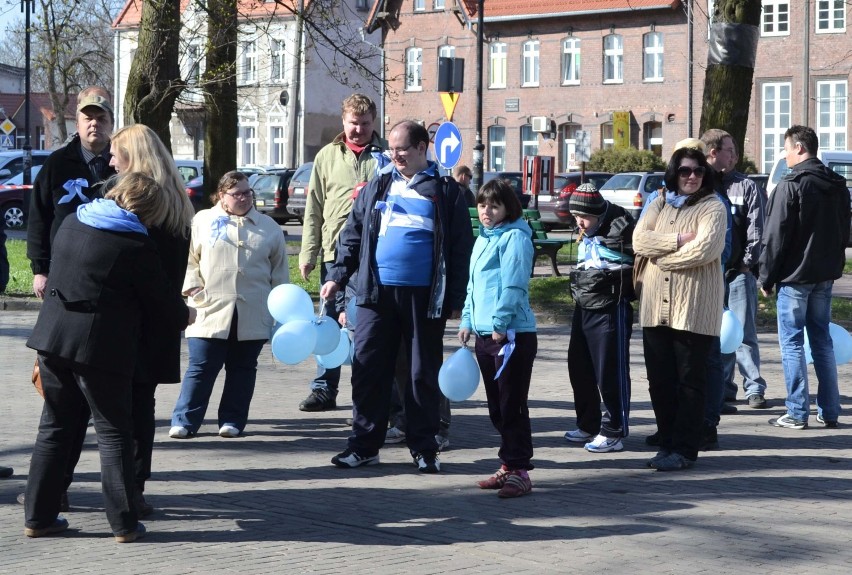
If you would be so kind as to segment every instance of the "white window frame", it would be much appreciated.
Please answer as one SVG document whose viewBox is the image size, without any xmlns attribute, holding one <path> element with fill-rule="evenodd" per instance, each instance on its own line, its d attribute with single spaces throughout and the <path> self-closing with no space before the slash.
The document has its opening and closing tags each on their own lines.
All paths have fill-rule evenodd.
<svg viewBox="0 0 852 575">
<path fill-rule="evenodd" d="M 618 34 L 609 34 L 603 38 L 603 84 L 619 84 L 623 83 L 623 37 Z"/>
<path fill-rule="evenodd" d="M 561 167 L 562 171 L 568 171 L 573 168 L 577 167 L 578 163 L 576 160 L 576 147 L 577 141 L 575 137 L 576 132 L 582 129 L 581 125 L 573 122 L 570 122 L 559 126 L 558 130 L 560 137 L 560 143 L 562 147 L 562 165 Z"/>
<path fill-rule="evenodd" d="M 819 140 L 821 150 L 847 150 L 847 123 L 848 85 L 846 80 L 831 80 L 829 81 L 817 81 L 816 86 L 817 103 L 816 108 L 816 130 Z"/>
<path fill-rule="evenodd" d="M 761 32 L 761 36 L 786 36 L 790 34 L 790 0 L 763 0 L 762 5 L 761 24 L 760 28 Z"/>
<path fill-rule="evenodd" d="M 646 82 L 664 82 L 664 48 L 663 33 L 654 31 L 643 35 L 643 80 Z"/>
<path fill-rule="evenodd" d="M 572 36 L 564 39 L 562 43 L 562 60 L 561 64 L 562 72 L 562 85 L 576 85 L 580 84 L 581 64 L 581 39 Z"/>
<path fill-rule="evenodd" d="M 614 122 L 611 120 L 600 125 L 601 149 L 610 149 L 614 148 Z"/>
<path fill-rule="evenodd" d="M 815 33 L 843 33 L 846 29 L 846 0 L 817 0 L 816 4 Z"/>
<path fill-rule="evenodd" d="M 538 134 L 532 131 L 532 124 L 524 124 L 520 126 L 520 142 L 521 160 L 523 161 L 524 157 L 538 155 L 539 147 Z"/>
<path fill-rule="evenodd" d="M 411 47 L 406 50 L 405 87 L 405 91 L 422 91 L 422 59 L 423 49 L 418 47 Z"/>
<path fill-rule="evenodd" d="M 489 48 L 490 73 L 489 80 L 489 88 L 507 88 L 508 49 L 508 44 L 501 42 L 493 42 Z"/>
<path fill-rule="evenodd" d="M 257 73 L 258 61 L 257 63 L 258 53 L 256 47 L 256 40 L 246 40 L 240 42 L 241 53 L 240 54 L 240 84 L 248 84 L 255 83 L 258 78 Z"/>
<path fill-rule="evenodd" d="M 256 112 L 243 111 L 239 113 L 238 120 L 238 166 L 255 165 L 257 162 L 257 153 L 258 139 L 257 135 L 258 125 L 258 117 Z"/>
<path fill-rule="evenodd" d="M 792 112 L 792 86 L 790 82 L 774 82 L 761 85 L 761 164 L 763 173 L 770 173 L 784 146 L 784 134 L 791 124 Z"/>
<path fill-rule="evenodd" d="M 493 125 L 488 128 L 488 143 L 489 147 L 488 162 L 488 171 L 506 171 L 505 161 L 506 155 L 506 130 L 505 126 L 499 125 Z M 496 139 L 497 134 L 502 135 L 502 139 Z"/>
<path fill-rule="evenodd" d="M 285 40 L 281 38 L 273 37 L 269 39 L 270 55 L 270 81 L 273 83 L 282 83 L 286 82 L 286 65 L 287 61 L 286 44 Z"/>
<path fill-rule="evenodd" d="M 267 116 L 267 140 L 268 144 L 267 157 L 269 164 L 278 165 L 286 165 L 287 161 L 285 157 L 285 146 L 287 134 L 286 129 L 286 116 L 283 109 L 277 102 Z M 279 134 L 274 133 L 280 130 Z"/>
<path fill-rule="evenodd" d="M 540 41 L 536 40 L 529 40 L 523 43 L 522 54 L 522 87 L 535 87 L 539 86 Z"/>
<path fill-rule="evenodd" d="M 187 84 L 191 86 L 199 84 L 204 70 L 204 66 L 205 62 L 202 53 L 203 47 L 200 40 L 193 40 L 187 44 L 185 55 L 185 76 Z"/>
<path fill-rule="evenodd" d="M 455 52 L 456 48 L 452 45 L 441 45 L 438 50 L 438 57 L 444 57 L 455 58 Z"/>
<path fill-rule="evenodd" d="M 421 11 L 425 11 L 426 7 L 425 6 L 426 3 L 425 0 L 413 0 L 413 10 L 416 12 Z"/>
<path fill-rule="evenodd" d="M 446 1 L 444 0 L 434 0 L 433 5 L 433 9 L 436 10 L 444 10 L 446 7 Z"/>
</svg>

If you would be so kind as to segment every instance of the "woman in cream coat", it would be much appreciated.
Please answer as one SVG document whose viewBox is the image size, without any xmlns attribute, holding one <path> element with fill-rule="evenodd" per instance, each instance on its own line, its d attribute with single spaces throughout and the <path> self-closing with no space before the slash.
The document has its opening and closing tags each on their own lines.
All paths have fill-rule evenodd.
<svg viewBox="0 0 852 575">
<path fill-rule="evenodd" d="M 712 188 L 712 173 L 702 152 L 691 148 L 681 148 L 674 153 L 668 165 L 665 180 L 668 191 L 650 205 L 636 227 L 633 238 L 634 253 L 649 258 L 643 277 L 640 300 L 640 322 L 643 329 L 644 351 L 650 394 L 660 436 L 660 451 L 647 465 L 662 471 L 685 469 L 694 466 L 701 438 L 705 397 L 707 360 L 713 339 L 720 334 L 724 290 L 720 257 L 724 248 L 727 221 L 725 207 Z"/>
<path fill-rule="evenodd" d="M 193 218 L 189 259 L 183 290 L 198 313 L 196 323 L 186 333 L 189 350 L 189 363 L 172 417 L 170 436 L 178 439 L 189 438 L 197 432 L 203 421 L 215 381 L 223 366 L 227 372 L 218 412 L 219 436 L 237 438 L 244 430 L 255 385 L 257 359 L 273 325 L 273 319 L 267 309 L 267 297 L 272 288 L 289 280 L 285 241 L 280 228 L 271 218 L 256 211 L 247 176 L 237 170 L 224 174 L 218 185 L 216 195 L 217 202 L 212 209 L 201 211 Z"/>
</svg>

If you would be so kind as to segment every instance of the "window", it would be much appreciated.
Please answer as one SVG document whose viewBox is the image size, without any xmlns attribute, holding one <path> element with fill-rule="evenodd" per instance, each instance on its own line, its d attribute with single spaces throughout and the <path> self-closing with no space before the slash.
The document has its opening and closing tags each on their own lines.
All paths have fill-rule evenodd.
<svg viewBox="0 0 852 575">
<path fill-rule="evenodd" d="M 845 0 L 818 0 L 817 5 L 817 18 L 816 33 L 837 32 L 845 32 Z"/>
<path fill-rule="evenodd" d="M 278 165 L 285 165 L 285 130 L 283 124 L 276 124 L 274 125 L 270 125 L 269 132 L 269 160 L 271 164 Z"/>
<path fill-rule="evenodd" d="M 522 86 L 539 86 L 539 64 L 540 42 L 536 40 L 531 40 L 523 43 L 522 72 Z"/>
<path fill-rule="evenodd" d="M 623 38 L 619 35 L 611 34 L 604 37 L 604 83 L 623 83 Z"/>
<path fill-rule="evenodd" d="M 488 158 L 488 171 L 505 171 L 505 151 L 506 147 L 505 134 L 505 127 L 501 126 L 490 126 L 488 130 L 489 153 Z"/>
<path fill-rule="evenodd" d="M 408 91 L 422 91 L 422 48 L 409 48 L 406 53 L 406 65 L 405 88 Z"/>
<path fill-rule="evenodd" d="M 492 43 L 490 46 L 490 75 L 489 88 L 505 88 L 507 79 L 507 44 L 503 43 Z"/>
<path fill-rule="evenodd" d="M 819 140 L 821 150 L 846 150 L 847 100 L 847 83 L 844 79 L 837 81 L 821 81 L 816 83 L 817 99 L 817 125 L 816 130 Z"/>
<path fill-rule="evenodd" d="M 532 127 L 529 123 L 521 126 L 520 132 L 521 136 L 521 155 L 522 159 L 526 156 L 533 156 L 538 154 L 538 134 L 532 131 Z"/>
<path fill-rule="evenodd" d="M 414 11 L 425 11 L 425 1 L 427 0 L 413 0 L 414 3 L 413 6 Z"/>
<path fill-rule="evenodd" d="M 198 84 L 200 80 L 203 63 L 201 56 L 201 46 L 199 42 L 192 42 L 187 46 L 185 64 L 185 74 L 186 80 L 189 85 L 194 85 Z"/>
<path fill-rule="evenodd" d="M 434 1 L 433 5 L 435 10 L 441 10 L 445 9 L 445 0 L 434 0 Z"/>
<path fill-rule="evenodd" d="M 762 84 L 762 172 L 771 173 L 779 153 L 784 148 L 784 133 L 791 124 L 791 83 L 772 83 Z"/>
<path fill-rule="evenodd" d="M 241 113 L 238 118 L 238 163 L 241 165 L 251 165 L 256 164 L 257 159 L 257 126 L 258 122 L 256 113 Z"/>
<path fill-rule="evenodd" d="M 283 82 L 285 79 L 286 59 L 285 42 L 280 39 L 270 39 L 271 61 L 271 71 L 270 80 L 273 82 Z"/>
<path fill-rule="evenodd" d="M 664 80 L 663 67 L 663 59 L 664 53 L 662 33 L 652 32 L 644 35 L 644 80 L 648 82 L 661 82 Z"/>
<path fill-rule="evenodd" d="M 762 36 L 770 36 L 789 35 L 789 2 L 780 0 L 763 0 L 761 28 L 761 32 Z"/>
<path fill-rule="evenodd" d="M 440 47 L 439 46 L 438 55 L 440 57 L 444 57 L 455 58 L 455 47 L 450 45 L 445 45 Z"/>
<path fill-rule="evenodd" d="M 559 126 L 558 131 L 559 136 L 561 157 L 559 162 L 562 171 L 567 171 L 578 166 L 576 155 L 576 143 L 575 135 L 577 131 L 581 130 L 581 125 L 574 123 L 567 123 Z"/>
<path fill-rule="evenodd" d="M 562 65 L 562 85 L 580 84 L 580 73 L 581 53 L 580 38 L 568 37 L 563 42 Z"/>
<path fill-rule="evenodd" d="M 257 81 L 257 55 L 254 41 L 241 42 L 241 57 L 240 61 L 241 75 L 240 76 L 242 83 L 251 83 Z"/>
<path fill-rule="evenodd" d="M 662 122 L 646 122 L 643 127 L 644 143 L 644 148 L 651 151 L 659 157 L 662 157 L 662 147 L 663 143 L 662 132 Z"/>
<path fill-rule="evenodd" d="M 612 120 L 601 125 L 601 137 L 602 149 L 610 149 L 614 147 L 613 124 Z"/>
<path fill-rule="evenodd" d="M 356 0 L 356 10 L 361 11 L 365 11 L 369 10 L 368 0 Z"/>
</svg>

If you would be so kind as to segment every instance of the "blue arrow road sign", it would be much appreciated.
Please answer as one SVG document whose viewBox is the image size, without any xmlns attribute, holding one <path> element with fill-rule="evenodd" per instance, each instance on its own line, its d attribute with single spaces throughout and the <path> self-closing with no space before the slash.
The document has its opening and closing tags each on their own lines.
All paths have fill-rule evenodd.
<svg viewBox="0 0 852 575">
<path fill-rule="evenodd" d="M 441 124 L 436 133 L 434 141 L 435 154 L 441 166 L 447 169 L 451 169 L 459 162 L 463 148 L 461 135 L 457 126 L 451 122 L 446 122 Z"/>
</svg>

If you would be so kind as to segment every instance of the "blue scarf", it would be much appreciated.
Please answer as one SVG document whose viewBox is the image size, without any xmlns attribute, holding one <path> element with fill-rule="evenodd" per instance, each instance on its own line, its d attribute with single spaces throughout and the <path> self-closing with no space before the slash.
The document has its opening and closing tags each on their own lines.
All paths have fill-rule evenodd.
<svg viewBox="0 0 852 575">
<path fill-rule="evenodd" d="M 141 223 L 136 215 L 118 206 L 113 200 L 99 198 L 77 207 L 77 217 L 81 223 L 97 229 L 121 232 L 134 232 L 148 235 L 146 227 Z"/>
<path fill-rule="evenodd" d="M 665 198 L 666 203 L 673 207 L 673 208 L 678 209 L 682 207 L 688 198 L 690 196 L 684 195 L 679 195 L 675 192 L 670 190 L 666 191 Z"/>
</svg>

